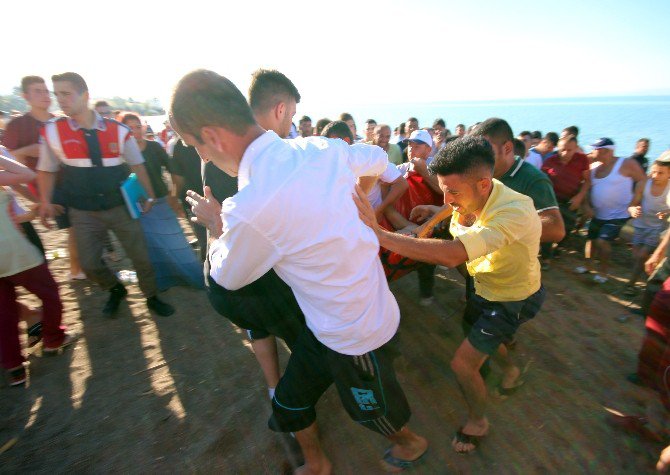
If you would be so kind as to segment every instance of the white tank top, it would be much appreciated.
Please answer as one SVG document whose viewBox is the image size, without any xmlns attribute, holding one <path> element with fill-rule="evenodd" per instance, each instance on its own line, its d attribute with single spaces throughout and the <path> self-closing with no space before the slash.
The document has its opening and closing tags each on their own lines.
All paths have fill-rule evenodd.
<svg viewBox="0 0 670 475">
<path fill-rule="evenodd" d="M 645 187 L 641 205 L 642 210 L 642 214 L 639 218 L 635 219 L 632 223 L 634 227 L 644 228 L 661 229 L 666 227 L 668 221 L 659 219 L 656 215 L 661 211 L 668 209 L 668 194 L 670 190 L 670 182 L 659 196 L 654 196 L 651 192 L 651 188 L 653 184 L 651 179 L 648 179 Z"/>
<path fill-rule="evenodd" d="M 603 178 L 596 178 L 595 173 L 596 169 L 591 170 L 591 201 L 595 214 L 595 218 L 602 220 L 624 219 L 629 218 L 628 207 L 633 197 L 633 178 L 622 176 L 619 171 L 625 159 L 624 157 L 619 157 L 608 175 Z"/>
</svg>

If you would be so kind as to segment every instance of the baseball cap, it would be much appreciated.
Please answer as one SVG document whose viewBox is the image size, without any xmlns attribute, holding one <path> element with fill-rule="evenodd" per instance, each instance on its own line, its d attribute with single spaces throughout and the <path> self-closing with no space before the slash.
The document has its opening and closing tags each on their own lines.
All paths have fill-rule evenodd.
<svg viewBox="0 0 670 475">
<path fill-rule="evenodd" d="M 421 129 L 422 130 L 416 130 L 412 132 L 408 140 L 408 141 L 413 142 L 420 142 L 425 144 L 431 147 L 433 146 L 433 141 L 431 136 L 429 132 Z"/>
<path fill-rule="evenodd" d="M 656 162 L 665 163 L 670 163 L 670 150 L 666 150 L 655 160 Z"/>
<path fill-rule="evenodd" d="M 614 142 L 609 138 L 605 137 L 604 137 L 591 144 L 592 149 L 599 149 L 606 148 L 604 149 L 614 150 L 615 148 Z"/>
</svg>

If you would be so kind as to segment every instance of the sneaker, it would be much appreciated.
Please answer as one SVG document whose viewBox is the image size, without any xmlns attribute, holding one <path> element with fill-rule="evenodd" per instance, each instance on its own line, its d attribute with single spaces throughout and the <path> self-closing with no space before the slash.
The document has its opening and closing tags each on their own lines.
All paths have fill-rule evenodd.
<svg viewBox="0 0 670 475">
<path fill-rule="evenodd" d="M 589 270 L 584 266 L 579 266 L 574 269 L 574 273 L 579 274 L 585 274 L 589 272 Z"/>
<path fill-rule="evenodd" d="M 10 387 L 23 386 L 26 384 L 27 378 L 27 372 L 26 367 L 23 365 L 16 368 L 8 370 L 9 385 Z"/>
<path fill-rule="evenodd" d="M 435 301 L 435 297 L 433 296 L 429 297 L 426 297 L 420 298 L 419 303 L 420 306 L 424 307 L 428 307 L 432 305 Z"/>
<path fill-rule="evenodd" d="M 153 311 L 160 316 L 166 317 L 172 315 L 175 311 L 171 305 L 160 300 L 156 295 L 147 299 L 146 302 L 148 308 Z"/>
<path fill-rule="evenodd" d="M 80 335 L 76 333 L 66 332 L 65 337 L 63 341 L 60 345 L 53 347 L 49 347 L 44 344 L 42 351 L 47 354 L 56 354 L 75 343 L 78 339 Z"/>
<path fill-rule="evenodd" d="M 78 272 L 80 273 L 74 274 L 70 273 L 69 276 L 69 280 L 86 280 L 87 278 L 84 272 L 82 271 Z"/>
<path fill-rule="evenodd" d="M 593 278 L 594 283 L 603 284 L 607 282 L 608 282 L 608 278 L 600 275 L 598 274 L 596 274 Z"/>
<path fill-rule="evenodd" d="M 120 304 L 123 299 L 124 299 L 128 292 L 123 285 L 119 283 L 114 286 L 110 291 L 110 295 L 108 300 L 105 305 L 102 312 L 103 317 L 108 318 L 115 318 L 117 312 Z"/>
</svg>

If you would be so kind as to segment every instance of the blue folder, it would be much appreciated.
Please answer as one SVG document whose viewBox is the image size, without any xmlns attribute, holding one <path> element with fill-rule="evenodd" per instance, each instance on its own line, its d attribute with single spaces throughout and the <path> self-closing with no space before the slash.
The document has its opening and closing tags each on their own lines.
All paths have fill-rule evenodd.
<svg viewBox="0 0 670 475">
<path fill-rule="evenodd" d="M 142 214 L 142 202 L 146 200 L 148 196 L 146 192 L 138 180 L 135 173 L 131 173 L 127 179 L 121 185 L 120 190 L 125 202 L 130 215 L 134 219 L 138 219 Z"/>
</svg>

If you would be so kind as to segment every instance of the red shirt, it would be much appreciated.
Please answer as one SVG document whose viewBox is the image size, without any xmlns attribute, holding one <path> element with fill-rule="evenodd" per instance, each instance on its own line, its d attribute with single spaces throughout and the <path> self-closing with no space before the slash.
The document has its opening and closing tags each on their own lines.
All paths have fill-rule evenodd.
<svg viewBox="0 0 670 475">
<path fill-rule="evenodd" d="M 557 154 L 548 158 L 542 166 L 541 170 L 548 175 L 553 185 L 556 197 L 560 201 L 568 201 L 578 193 L 584 176 L 584 172 L 589 170 L 589 158 L 583 153 L 575 152 L 571 160 L 565 164 L 561 162 L 560 155 Z"/>
<path fill-rule="evenodd" d="M 39 132 L 44 123 L 34 118 L 29 112 L 19 117 L 13 119 L 6 127 L 2 140 L 4 146 L 11 151 L 30 145 L 35 144 L 39 142 Z M 34 171 L 39 157 L 34 157 L 27 157 L 27 161 L 26 165 Z"/>
</svg>

